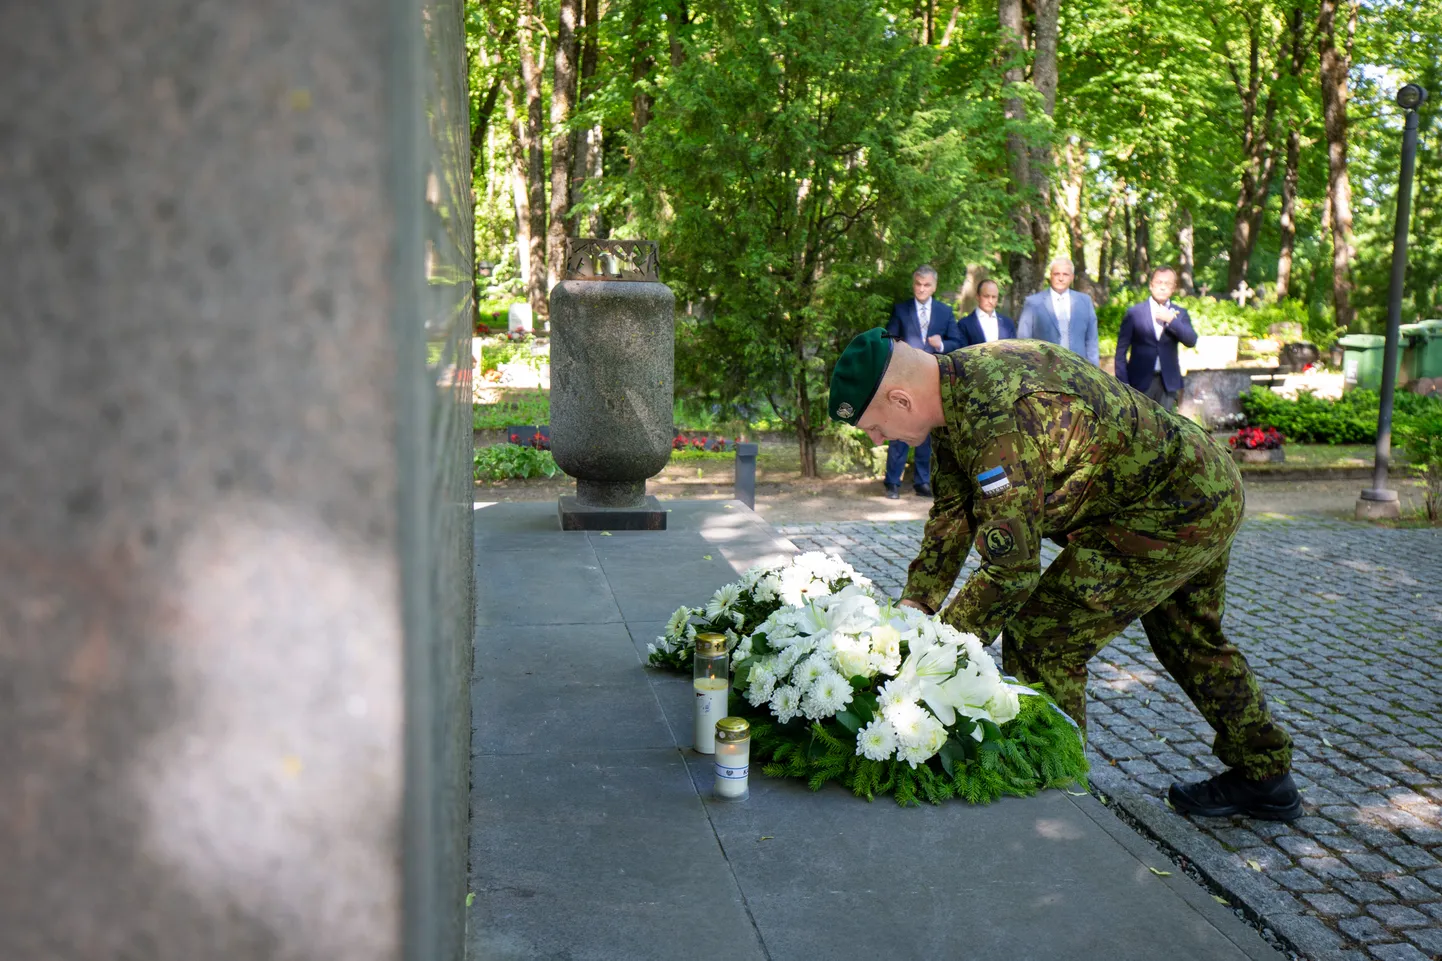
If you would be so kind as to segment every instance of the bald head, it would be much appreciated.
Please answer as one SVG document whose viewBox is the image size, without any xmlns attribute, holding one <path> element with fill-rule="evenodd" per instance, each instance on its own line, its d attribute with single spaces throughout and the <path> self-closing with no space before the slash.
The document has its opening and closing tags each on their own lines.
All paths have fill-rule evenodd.
<svg viewBox="0 0 1442 961">
<path fill-rule="evenodd" d="M 940 391 L 940 370 L 934 355 L 899 341 L 894 344 L 890 363 L 874 397 L 856 424 L 877 444 L 891 440 L 901 440 L 913 446 L 923 443 L 931 430 L 944 425 Z"/>
</svg>

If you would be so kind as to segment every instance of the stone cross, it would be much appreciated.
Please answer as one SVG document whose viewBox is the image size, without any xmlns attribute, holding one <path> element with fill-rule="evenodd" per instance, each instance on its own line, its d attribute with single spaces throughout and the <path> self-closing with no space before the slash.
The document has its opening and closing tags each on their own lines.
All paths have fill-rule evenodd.
<svg viewBox="0 0 1442 961">
<path fill-rule="evenodd" d="M 1244 279 L 1230 296 L 1239 306 L 1245 306 L 1255 293 L 1249 286 Z"/>
</svg>

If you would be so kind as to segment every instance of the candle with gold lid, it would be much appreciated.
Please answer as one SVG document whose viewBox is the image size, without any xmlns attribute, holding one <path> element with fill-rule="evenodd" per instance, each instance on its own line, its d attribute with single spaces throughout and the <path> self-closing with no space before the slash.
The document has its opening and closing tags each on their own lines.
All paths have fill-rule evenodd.
<svg viewBox="0 0 1442 961">
<path fill-rule="evenodd" d="M 714 793 L 716 797 L 731 800 L 742 800 L 749 796 L 748 778 L 749 774 L 750 726 L 745 719 L 737 717 L 726 717 L 717 722 L 715 736 L 715 778 Z"/>
<path fill-rule="evenodd" d="M 714 754 L 716 723 L 727 715 L 729 684 L 729 663 L 725 635 L 716 633 L 697 633 L 696 638 L 693 678 L 695 696 L 694 717 L 694 742 L 696 751 L 703 754 Z"/>
</svg>

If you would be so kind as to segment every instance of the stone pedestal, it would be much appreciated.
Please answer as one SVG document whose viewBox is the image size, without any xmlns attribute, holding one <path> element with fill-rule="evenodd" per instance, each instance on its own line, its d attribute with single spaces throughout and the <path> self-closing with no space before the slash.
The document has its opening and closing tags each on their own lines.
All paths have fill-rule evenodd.
<svg viewBox="0 0 1442 961">
<path fill-rule="evenodd" d="M 471 208 L 462 9 L 434 1 L 322 0 L 285 4 L 203 0 L 80 0 L 76 4 L 0 3 L 0 88 L 6 92 L 0 166 L 0 244 L 6 319 L 0 326 L 0 960 L 9 961 L 388 961 L 463 958 L 472 596 L 469 371 Z"/>
<path fill-rule="evenodd" d="M 1400 502 L 1398 492 L 1388 489 L 1367 489 L 1362 491 L 1355 505 L 1355 518 L 1359 520 L 1380 520 L 1400 518 Z"/>
</svg>

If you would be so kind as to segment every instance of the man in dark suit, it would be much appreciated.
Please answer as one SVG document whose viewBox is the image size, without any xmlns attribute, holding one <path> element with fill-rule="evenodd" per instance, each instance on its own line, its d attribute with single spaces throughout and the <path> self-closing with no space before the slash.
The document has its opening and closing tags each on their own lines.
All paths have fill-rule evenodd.
<svg viewBox="0 0 1442 961">
<path fill-rule="evenodd" d="M 977 289 L 978 307 L 958 322 L 966 346 L 1006 339 L 1014 339 L 1016 335 L 1016 325 L 1011 319 L 995 311 L 999 300 L 999 286 L 994 280 L 986 279 L 981 282 Z"/>
<path fill-rule="evenodd" d="M 1179 363 L 1179 343 L 1191 347 L 1198 341 L 1186 310 L 1171 303 L 1170 299 L 1177 286 L 1177 274 L 1172 268 L 1163 266 L 1153 271 L 1150 280 L 1151 298 L 1128 309 L 1119 331 L 1114 369 L 1118 378 L 1170 410 L 1175 410 L 1183 380 Z"/>
<path fill-rule="evenodd" d="M 913 299 L 895 304 L 886 328 L 887 334 L 894 339 L 905 341 L 908 345 L 934 354 L 947 353 L 967 345 L 957 324 L 951 307 L 934 299 L 938 274 L 930 265 L 921 265 L 913 274 Z M 886 496 L 891 499 L 899 498 L 900 482 L 910 447 L 902 441 L 891 441 L 888 445 L 885 485 Z M 929 435 L 925 442 L 916 448 L 913 481 L 917 496 L 931 496 L 930 475 L 931 445 Z"/>
</svg>

